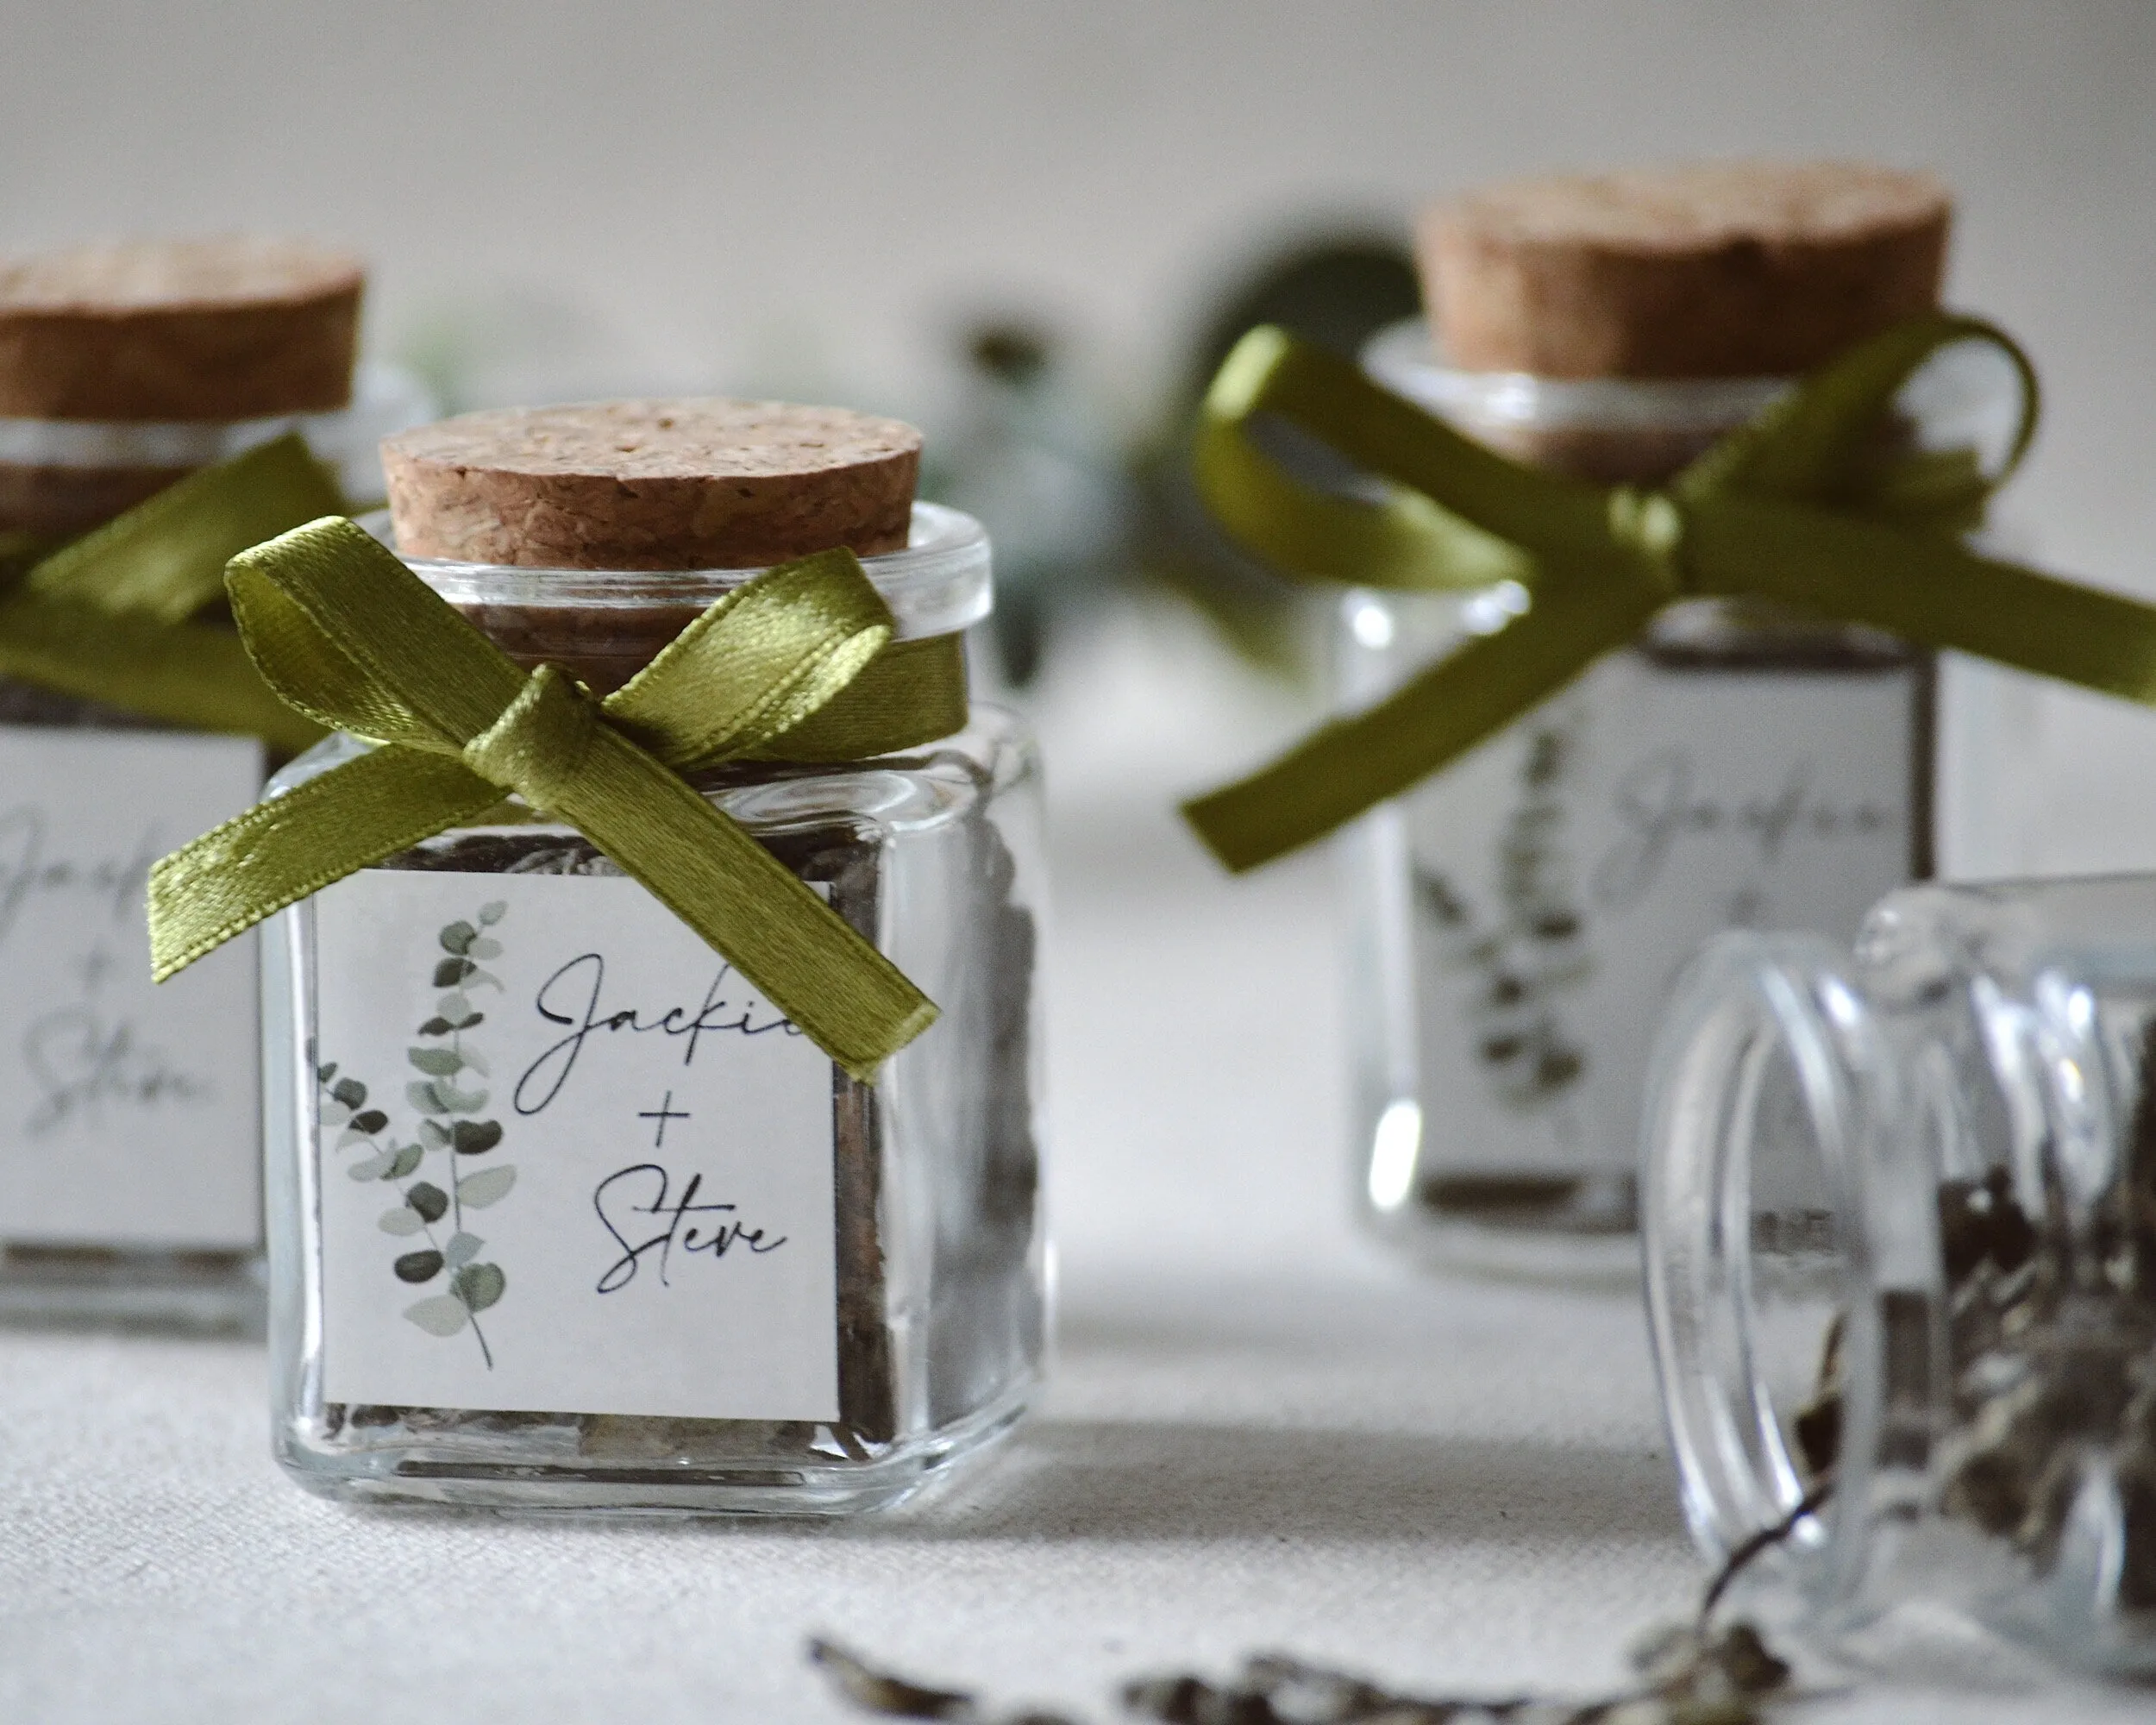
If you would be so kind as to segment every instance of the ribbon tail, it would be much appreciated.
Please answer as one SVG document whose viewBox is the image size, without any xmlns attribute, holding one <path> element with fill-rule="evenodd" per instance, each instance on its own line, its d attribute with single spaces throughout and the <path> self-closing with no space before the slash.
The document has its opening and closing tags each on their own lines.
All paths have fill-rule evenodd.
<svg viewBox="0 0 2156 1725">
<path fill-rule="evenodd" d="M 258 676 L 236 633 L 208 626 L 161 623 L 139 612 L 113 612 L 19 589 L 0 602 L 0 674 L 191 730 L 255 735 L 284 753 L 298 753 L 322 738 L 321 729 L 279 701 Z"/>
<path fill-rule="evenodd" d="M 592 756 L 552 812 L 581 831 L 735 967 L 843 1070 L 866 1083 L 881 1063 L 935 1022 L 938 1010 L 903 974 L 751 836 L 674 773 L 619 734 L 601 726 L 591 738 Z"/>
<path fill-rule="evenodd" d="M 131 612 L 178 624 L 222 596 L 225 565 L 232 556 L 301 524 L 345 508 L 335 486 L 297 433 L 284 436 L 212 467 L 192 474 L 43 560 L 26 578 L 29 589 L 47 598 L 92 605 L 108 613 Z"/>
<path fill-rule="evenodd" d="M 1841 619 L 1871 624 L 1923 645 L 1959 650 L 2144 704 L 2156 705 L 2156 606 L 2055 579 L 2009 561 L 1986 558 L 1935 535 L 1911 532 L 1805 508 L 1731 496 L 1702 502 L 1690 511 L 1686 543 L 1701 592 L 1771 596 Z"/>
<path fill-rule="evenodd" d="M 1378 705 L 1327 724 L 1259 773 L 1185 804 L 1182 812 L 1210 850 L 1232 872 L 1244 872 L 1323 837 L 1462 756 L 1576 678 L 1595 659 L 1633 637 L 1658 606 L 1655 596 L 1614 588 L 1559 599 L 1539 593 L 1530 613 L 1492 636 L 1475 639 L 1426 668 Z"/>
<path fill-rule="evenodd" d="M 161 982 L 221 944 L 318 890 L 457 824 L 475 819 L 500 802 L 503 792 L 451 757 L 392 745 L 347 762 L 227 822 L 153 865 L 148 881 L 148 918 L 154 978 Z"/>
</svg>

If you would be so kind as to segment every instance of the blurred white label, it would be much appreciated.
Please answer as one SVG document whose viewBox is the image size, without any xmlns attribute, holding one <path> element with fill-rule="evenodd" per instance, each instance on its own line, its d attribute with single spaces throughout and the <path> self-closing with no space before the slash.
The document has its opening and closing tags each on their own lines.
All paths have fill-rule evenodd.
<svg viewBox="0 0 2156 1725">
<path fill-rule="evenodd" d="M 1405 800 L 1413 878 L 1422 1094 L 1431 1165 L 1451 1170 L 1545 1174 L 1633 1168 L 1645 1070 L 1661 1009 L 1678 969 L 1706 936 L 1727 926 L 1815 931 L 1847 941 L 1872 902 L 1909 878 L 1916 674 L 1907 667 L 1852 672 L 1672 669 L 1627 652 L 1606 658 L 1573 686 Z"/>
<path fill-rule="evenodd" d="M 251 739 L 161 732 L 0 727 L 0 1239 L 28 1243 L 216 1249 L 251 1249 L 260 1239 L 257 988 L 253 937 L 231 942 L 160 987 L 150 981 L 145 891 L 149 866 L 160 856 L 247 807 L 262 783 L 261 748 Z"/>
</svg>

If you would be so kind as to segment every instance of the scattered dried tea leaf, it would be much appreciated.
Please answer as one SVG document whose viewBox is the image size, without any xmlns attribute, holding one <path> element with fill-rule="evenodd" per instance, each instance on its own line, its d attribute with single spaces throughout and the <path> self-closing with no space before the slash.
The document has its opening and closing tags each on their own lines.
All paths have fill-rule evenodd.
<svg viewBox="0 0 2156 1725">
<path fill-rule="evenodd" d="M 976 1720 L 981 1717 L 970 1694 L 928 1688 L 876 1670 L 832 1642 L 819 1638 L 810 1640 L 807 1655 L 812 1664 L 822 1670 L 846 1699 L 862 1710 L 885 1716 L 923 1720 Z"/>
<path fill-rule="evenodd" d="M 1252 1656 L 1235 1678 L 1220 1683 L 1188 1672 L 1136 1679 L 1124 1685 L 1119 1697 L 1125 1711 L 1167 1725 L 1475 1725 L 1475 1722 L 1503 1722 L 1503 1725 L 1758 1725 L 1764 1703 L 1786 1685 L 1790 1672 L 1749 1623 L 1739 1622 L 1718 1632 L 1697 1622 L 1653 1634 L 1638 1654 L 1643 1687 L 1586 1702 L 1532 1697 L 1420 1697 L 1394 1692 L 1358 1676 L 1273 1653 Z M 1073 1725 L 1064 1716 L 1031 1711 L 990 1715 L 968 1693 L 928 1690 L 882 1673 L 824 1640 L 810 1644 L 810 1657 L 856 1707 L 887 1716 L 959 1720 L 972 1725 Z"/>
</svg>

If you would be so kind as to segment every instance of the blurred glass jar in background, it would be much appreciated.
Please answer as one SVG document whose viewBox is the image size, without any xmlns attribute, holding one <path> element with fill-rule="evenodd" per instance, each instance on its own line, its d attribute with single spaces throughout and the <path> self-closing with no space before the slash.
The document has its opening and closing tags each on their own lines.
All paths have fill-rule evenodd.
<svg viewBox="0 0 2156 1725">
<path fill-rule="evenodd" d="M 1846 938 L 1879 894 L 1938 866 L 1934 658 L 1871 630 L 1813 621 L 1764 604 L 1708 599 L 1668 607 L 1630 649 L 1606 656 L 1564 692 L 1348 833 L 1356 1166 L 1365 1217 L 1409 1253 L 1501 1272 L 1627 1279 L 1636 1273 L 1636 1121 L 1652 1024 L 1674 974 L 1701 938 L 1727 925 L 1806 926 Z M 1373 379 L 1514 458 L 1604 483 L 1659 484 L 1777 398 L 1794 374 L 1935 301 L 1945 240 L 1946 199 L 1929 181 L 1873 170 L 1745 168 L 1545 182 L 1501 189 L 1436 211 L 1424 236 L 1426 286 L 1456 354 L 1441 361 L 1420 323 L 1375 339 L 1363 361 Z M 1336 665 L 1343 703 L 1366 706 L 1466 637 L 1495 631 L 1529 602 L 1510 583 L 1461 596 L 1351 593 L 1340 605 Z M 2013 443 L 2022 400 L 2010 362 L 1970 344 L 1943 351 L 1903 389 L 1895 435 L 1925 449 L 1966 448 L 1995 471 Z M 1824 173 L 1863 218 L 1802 232 L 1781 276 L 1731 264 L 1758 235 L 1825 221 L 1804 195 Z"/>
<path fill-rule="evenodd" d="M 262 1304 L 256 988 L 245 947 L 160 990 L 150 983 L 141 895 L 147 867 L 162 850 L 251 802 L 263 780 L 264 747 L 254 738 L 186 731 L 23 678 L 0 677 L 0 954 L 12 979 L 0 1032 L 0 1316 L 229 1326 L 259 1323 Z M 379 497 L 379 436 L 426 415 L 417 387 L 392 371 L 353 371 L 362 270 L 351 257 L 290 242 L 159 242 L 51 254 L 0 267 L 0 560 L 12 574 L 199 469 L 297 430 L 350 498 Z"/>
<path fill-rule="evenodd" d="M 1819 937 L 1727 932 L 1705 950 L 1679 985 L 1654 1058 L 1644 1131 L 1645 1255 L 1654 1345 L 1686 1515 L 1702 1552 L 1719 1561 L 1771 1527 L 1787 1532 L 1745 1574 L 1755 1603 L 1889 1657 L 1898 1633 L 1941 1608 L 2088 1666 L 2148 1674 L 2156 1658 L 2156 878 L 1903 888 L 1880 902 L 1850 950 Z"/>
</svg>

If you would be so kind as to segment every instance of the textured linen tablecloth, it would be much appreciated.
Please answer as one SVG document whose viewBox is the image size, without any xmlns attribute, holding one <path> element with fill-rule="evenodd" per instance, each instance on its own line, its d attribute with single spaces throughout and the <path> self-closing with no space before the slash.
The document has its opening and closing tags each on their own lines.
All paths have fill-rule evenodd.
<svg viewBox="0 0 2156 1725">
<path fill-rule="evenodd" d="M 1171 624 L 1170 639 L 1096 641 L 1059 679 L 1044 709 L 1057 783 L 1058 936 L 1051 956 L 1052 1206 L 1062 1268 L 1059 1352 L 1037 1414 L 982 1468 L 888 1515 L 850 1524 L 585 1523 L 333 1507 L 285 1484 L 266 1455 L 262 1352 L 244 1344 L 13 1333 L 0 1342 L 0 1721 L 603 1722 L 829 1721 L 849 1717 L 803 1661 L 804 1638 L 821 1632 L 914 1675 L 1111 1720 L 1120 1679 L 1163 1670 L 1227 1672 L 1246 1652 L 1280 1648 L 1424 1690 L 1593 1692 L 1620 1682 L 1632 1636 L 1689 1608 L 1701 1577 L 1681 1527 L 1635 1300 L 1418 1276 L 1360 1241 L 1347 1220 L 1333 894 L 1321 856 L 1225 882 L 1174 829 L 1167 794 L 1257 748 L 1293 714 L 1244 693 L 1193 706 Z M 1807 1704 L 1807 1719 L 2148 1718 L 2149 1693 L 2059 1687 L 1973 1660 L 1962 1686 L 1861 1686 Z"/>
</svg>

